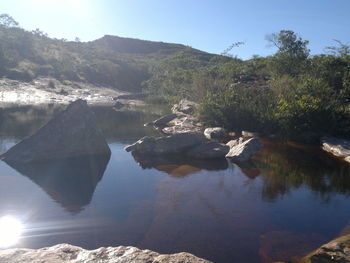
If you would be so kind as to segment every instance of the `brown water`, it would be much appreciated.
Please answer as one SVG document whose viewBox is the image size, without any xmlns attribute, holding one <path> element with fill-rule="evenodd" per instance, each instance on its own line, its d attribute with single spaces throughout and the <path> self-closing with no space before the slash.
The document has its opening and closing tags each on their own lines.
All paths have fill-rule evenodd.
<svg viewBox="0 0 350 263">
<path fill-rule="evenodd" d="M 100 107 L 94 109 L 99 119 L 101 128 L 106 135 L 112 152 L 110 159 L 95 159 L 77 158 L 73 160 L 41 164 L 34 167 L 11 167 L 0 161 L 0 216 L 10 215 L 19 219 L 24 225 L 25 229 L 21 238 L 15 246 L 35 248 L 53 245 L 59 243 L 69 243 L 91 249 L 103 246 L 131 245 L 154 250 L 161 253 L 171 253 L 186 251 L 215 262 L 269 262 L 294 259 L 314 249 L 345 231 L 350 219 L 350 166 L 321 152 L 318 148 L 289 143 L 274 143 L 266 140 L 262 151 L 249 162 L 238 166 L 225 160 L 199 162 L 192 160 L 159 158 L 151 160 L 135 160 L 131 154 L 124 151 L 123 147 L 143 136 L 157 134 L 153 129 L 143 127 L 143 123 L 153 120 L 162 113 L 162 109 L 150 108 L 139 111 L 118 111 Z M 61 108 L 52 105 L 41 108 L 26 107 L 0 110 L 0 153 L 4 151 L 24 137 L 30 135 Z"/>
</svg>

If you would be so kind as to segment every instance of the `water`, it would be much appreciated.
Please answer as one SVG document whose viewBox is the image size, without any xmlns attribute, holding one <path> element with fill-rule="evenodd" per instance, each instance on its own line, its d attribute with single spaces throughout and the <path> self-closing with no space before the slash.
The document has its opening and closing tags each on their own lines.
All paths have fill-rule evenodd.
<svg viewBox="0 0 350 263">
<path fill-rule="evenodd" d="M 130 245 L 154 250 L 161 253 L 171 253 L 186 251 L 215 262 L 271 262 L 279 260 L 294 260 L 340 234 L 346 232 L 350 217 L 349 195 L 350 191 L 350 169 L 348 165 L 331 157 L 317 148 L 289 143 L 274 143 L 264 140 L 264 149 L 249 162 L 240 167 L 224 160 L 202 162 L 180 158 L 159 158 L 151 160 L 136 160 L 131 154 L 124 151 L 123 147 L 145 135 L 157 135 L 152 128 L 143 127 L 143 123 L 153 120 L 165 111 L 160 108 L 143 109 L 139 111 L 115 111 L 110 108 L 94 107 L 101 128 L 106 135 L 112 154 L 110 158 L 78 158 L 65 162 L 54 162 L 13 168 L 0 161 L 0 216 L 9 215 L 20 220 L 24 226 L 22 237 L 15 246 L 35 248 L 54 245 L 58 243 L 69 243 L 91 249 L 103 246 Z M 4 151 L 25 137 L 31 134 L 62 108 L 52 105 L 40 108 L 28 107 L 4 109 L 0 110 L 0 153 Z"/>
</svg>

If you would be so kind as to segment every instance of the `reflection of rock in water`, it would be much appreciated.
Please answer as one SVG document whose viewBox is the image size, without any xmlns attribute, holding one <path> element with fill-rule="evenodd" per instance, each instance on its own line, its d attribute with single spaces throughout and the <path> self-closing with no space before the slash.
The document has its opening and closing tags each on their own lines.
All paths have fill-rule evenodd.
<svg viewBox="0 0 350 263">
<path fill-rule="evenodd" d="M 160 171 L 165 172 L 173 176 L 178 177 L 186 176 L 190 174 L 198 172 L 201 170 L 208 170 L 212 171 L 219 170 L 224 170 L 228 168 L 228 163 L 226 159 L 200 160 L 195 160 L 181 156 L 177 155 L 168 155 L 152 156 L 138 155 L 133 152 L 132 155 L 137 163 L 144 169 L 149 169 L 154 168 Z"/>
<path fill-rule="evenodd" d="M 110 155 L 92 155 L 88 156 L 84 156 L 58 160 L 23 164 L 24 163 L 7 163 L 23 175 L 28 177 L 42 188 L 46 192 L 50 195 L 50 197 L 59 203 L 69 211 L 72 212 L 77 212 L 81 211 L 83 207 L 89 204 L 92 198 L 96 185 L 101 179 L 103 175 L 110 158 Z"/>
</svg>

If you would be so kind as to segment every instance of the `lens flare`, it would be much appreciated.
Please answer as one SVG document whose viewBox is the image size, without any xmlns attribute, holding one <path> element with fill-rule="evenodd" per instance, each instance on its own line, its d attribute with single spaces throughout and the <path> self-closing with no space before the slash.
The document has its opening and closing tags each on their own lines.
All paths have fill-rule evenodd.
<svg viewBox="0 0 350 263">
<path fill-rule="evenodd" d="M 23 230 L 23 226 L 21 222 L 15 218 L 10 216 L 5 216 L 1 218 L 0 219 L 0 248 L 6 248 L 11 246 L 17 243 L 21 236 Z"/>
</svg>

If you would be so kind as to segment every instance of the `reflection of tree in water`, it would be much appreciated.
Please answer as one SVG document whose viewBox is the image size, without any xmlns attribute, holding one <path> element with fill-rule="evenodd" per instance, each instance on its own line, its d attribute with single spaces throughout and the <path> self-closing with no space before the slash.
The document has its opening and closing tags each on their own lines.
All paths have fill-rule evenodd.
<svg viewBox="0 0 350 263">
<path fill-rule="evenodd" d="M 278 196 L 282 196 L 289 192 L 292 188 L 299 188 L 304 185 L 309 188 L 324 201 L 328 202 L 331 198 L 333 194 L 341 194 L 350 195 L 350 166 L 338 160 L 331 157 L 327 154 L 323 152 L 317 147 L 312 147 L 293 144 L 288 144 L 265 142 L 265 146 L 258 155 L 253 158 L 254 165 L 262 171 L 263 188 L 262 193 L 264 201 L 274 201 Z"/>
<path fill-rule="evenodd" d="M 151 121 L 159 117 L 158 113 L 163 110 L 157 108 L 154 112 L 152 107 L 148 107 L 146 111 L 136 109 L 133 111 L 115 111 L 112 107 L 102 106 L 93 106 L 92 108 L 97 117 L 98 123 L 101 130 L 107 138 L 133 138 L 131 139 L 139 138 L 146 135 L 158 135 L 160 134 L 151 127 L 144 127 L 143 124 Z M 22 139 L 35 133 L 38 129 L 44 125 L 56 114 L 66 108 L 66 105 L 48 104 L 49 105 L 25 106 L 12 107 L 4 108 L 0 108 L 0 136 L 5 136 L 18 139 Z"/>
<path fill-rule="evenodd" d="M 66 106 L 49 104 L 50 105 L 32 106 L 26 106 L 6 108 L 0 108 L 0 135 L 3 136 L 14 137 L 20 139 L 31 135 L 50 120 L 52 116 L 56 114 Z"/>
</svg>

